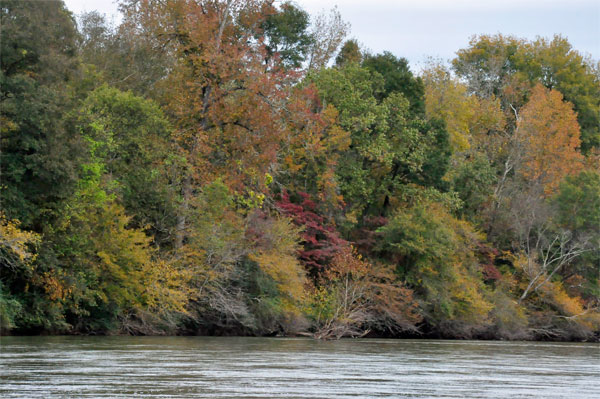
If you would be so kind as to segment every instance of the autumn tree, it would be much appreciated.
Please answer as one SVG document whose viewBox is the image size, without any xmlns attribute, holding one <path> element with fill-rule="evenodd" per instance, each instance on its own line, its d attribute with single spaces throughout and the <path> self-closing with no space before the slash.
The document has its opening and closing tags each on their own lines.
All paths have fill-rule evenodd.
<svg viewBox="0 0 600 399">
<path fill-rule="evenodd" d="M 197 197 L 196 211 L 189 220 L 193 227 L 185 246 L 178 253 L 180 263 L 193 274 L 189 307 L 193 323 L 200 331 L 214 329 L 236 329 L 260 334 L 294 330 L 298 324 L 302 325 L 301 304 L 304 299 L 305 271 L 297 257 L 300 230 L 287 218 L 272 216 L 257 207 L 250 209 L 240 209 L 235 197 L 226 185 L 218 181 L 204 186 L 201 195 Z"/>
<path fill-rule="evenodd" d="M 0 333 L 6 333 L 16 326 L 16 321 L 19 313 L 23 311 L 23 305 L 18 293 L 11 290 L 15 275 L 24 274 L 31 275 L 33 270 L 33 263 L 36 257 L 36 246 L 40 241 L 40 236 L 30 231 L 21 230 L 19 220 L 8 220 L 4 214 L 0 212 L 0 262 L 1 266 L 0 271 Z"/>
<path fill-rule="evenodd" d="M 567 39 L 559 35 L 555 35 L 552 39 L 538 38 L 534 41 L 527 43 L 519 49 L 515 62 L 517 69 L 532 82 L 539 82 L 548 89 L 558 91 L 563 95 L 565 100 L 573 104 L 574 110 L 577 114 L 577 120 L 581 128 L 581 148 L 584 153 L 600 144 L 599 116 L 600 108 L 600 82 L 598 76 L 594 71 L 592 62 L 574 49 Z"/>
<path fill-rule="evenodd" d="M 311 27 L 312 44 L 309 49 L 308 58 L 308 70 L 317 70 L 327 66 L 328 62 L 335 56 L 338 49 L 349 31 L 350 25 L 343 20 L 337 8 L 332 8 L 329 13 L 323 12 L 316 16 L 312 22 Z"/>
<path fill-rule="evenodd" d="M 597 146 L 600 140 L 598 112 L 600 106 L 598 77 L 590 60 L 586 60 L 579 52 L 575 51 L 566 39 L 557 35 L 551 40 L 541 38 L 531 41 L 498 34 L 493 36 L 487 35 L 475 36 L 471 39 L 469 47 L 458 51 L 453 66 L 458 75 L 466 79 L 471 91 L 487 99 L 492 95 L 502 99 L 504 108 L 510 116 L 510 105 L 517 109 L 525 103 L 529 97 L 529 90 L 539 83 L 549 89 L 561 92 L 565 99 L 573 104 L 577 115 L 577 120 L 581 127 L 582 151 L 586 153 L 592 148 Z"/>
<path fill-rule="evenodd" d="M 294 87 L 286 105 L 285 122 L 288 133 L 283 139 L 279 151 L 279 172 L 273 176 L 274 186 L 285 189 L 290 192 L 303 192 L 310 195 L 324 207 L 329 208 L 321 210 L 330 215 L 344 202 L 336 176 L 336 171 L 343 153 L 347 150 L 351 142 L 350 133 L 340 127 L 339 111 L 331 104 L 323 105 L 318 95 L 317 89 L 314 84 Z"/>
<path fill-rule="evenodd" d="M 579 126 L 574 112 L 570 104 L 563 101 L 563 97 L 559 92 L 546 89 L 538 84 L 533 90 L 530 100 L 520 113 L 516 134 L 517 145 L 522 148 L 522 165 L 519 172 L 526 180 L 543 185 L 545 194 L 554 193 L 561 180 L 566 176 L 571 175 L 581 170 L 583 158 L 579 151 L 580 144 L 579 135 Z"/>
<path fill-rule="evenodd" d="M 469 94 L 468 88 L 455 77 L 451 73 L 445 66 L 438 64 L 431 64 L 423 73 L 425 105 L 425 113 L 428 118 L 441 118 L 445 121 L 453 150 L 464 152 L 473 146 L 476 150 L 486 141 L 491 141 L 487 134 L 503 131 L 505 126 L 505 118 L 498 101 L 495 97 L 485 98 Z"/>
<path fill-rule="evenodd" d="M 302 229 L 301 235 L 302 239 L 301 243 L 303 247 L 298 253 L 298 257 L 311 277 L 316 280 L 326 271 L 333 257 L 347 245 L 346 241 L 340 237 L 331 221 L 321 215 L 316 202 L 310 198 L 308 194 L 303 192 L 295 193 L 292 198 L 289 193 L 285 191 L 281 194 L 281 199 L 277 201 L 276 206 L 283 215 L 290 217 L 293 222 Z"/>
<path fill-rule="evenodd" d="M 267 49 L 265 42 L 254 38 L 261 32 L 267 17 L 273 12 L 268 1 L 247 1 L 197 2 L 180 0 L 168 3 L 148 1 L 124 3 L 129 23 L 135 24 L 171 49 L 180 60 L 167 79 L 168 88 L 164 99 L 166 108 L 175 121 L 176 140 L 188 164 L 182 183 L 182 202 L 178 217 L 175 247 L 181 247 L 186 233 L 186 220 L 190 202 L 198 186 L 214 180 L 218 176 L 227 176 L 224 180 L 234 189 L 264 192 L 263 176 L 274 168 L 282 126 L 279 115 L 288 85 L 286 73 L 264 73 L 264 62 Z M 271 62 L 281 62 L 273 57 Z"/>
<path fill-rule="evenodd" d="M 312 302 L 309 306 L 309 313 L 315 324 L 315 337 L 322 339 L 338 339 L 346 336 L 353 337 L 364 336 L 374 328 L 388 332 L 417 331 L 415 324 L 421 320 L 412 296 L 412 291 L 397 281 L 393 273 L 389 268 L 373 266 L 351 247 L 347 246 L 339 251 L 334 257 L 330 268 L 325 271 L 319 288 L 317 288 Z"/>
</svg>

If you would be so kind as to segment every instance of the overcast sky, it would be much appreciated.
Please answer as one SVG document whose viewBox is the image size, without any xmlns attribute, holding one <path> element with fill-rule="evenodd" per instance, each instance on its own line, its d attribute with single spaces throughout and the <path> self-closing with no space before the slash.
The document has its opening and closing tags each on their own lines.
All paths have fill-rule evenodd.
<svg viewBox="0 0 600 399">
<path fill-rule="evenodd" d="M 573 47 L 582 53 L 589 54 L 596 60 L 600 59 L 600 1 L 596 0 L 295 0 L 296 3 L 313 15 L 337 5 L 343 19 L 351 24 L 351 37 L 355 38 L 365 47 L 374 52 L 390 51 L 398 56 L 406 57 L 417 71 L 429 56 L 446 60 L 453 58 L 456 51 L 467 46 L 470 37 L 475 34 L 490 34 L 501 33 L 531 39 L 537 36 L 551 37 L 555 34 L 560 34 L 568 38 Z M 76 14 L 86 11 L 97 10 L 106 14 L 117 14 L 117 6 L 113 0 L 65 0 L 67 7 Z"/>
</svg>

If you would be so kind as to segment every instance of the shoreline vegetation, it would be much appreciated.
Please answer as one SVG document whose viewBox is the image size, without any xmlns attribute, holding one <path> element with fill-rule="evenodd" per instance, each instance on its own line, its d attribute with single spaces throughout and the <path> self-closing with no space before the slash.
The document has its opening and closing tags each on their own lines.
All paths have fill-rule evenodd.
<svg viewBox="0 0 600 399">
<path fill-rule="evenodd" d="M 523 39 L 507 35 L 478 35 L 448 63 L 434 60 L 419 73 L 412 72 L 406 60 L 388 52 L 375 54 L 361 47 L 336 9 L 312 17 L 295 3 L 260 0 L 121 0 L 122 23 L 114 26 L 96 11 L 75 17 L 62 2 L 1 0 L 0 97 L 1 154 L 0 209 L 0 334 L 309 336 L 319 339 L 358 337 L 600 341 L 600 63 L 574 50 L 565 37 Z"/>
</svg>

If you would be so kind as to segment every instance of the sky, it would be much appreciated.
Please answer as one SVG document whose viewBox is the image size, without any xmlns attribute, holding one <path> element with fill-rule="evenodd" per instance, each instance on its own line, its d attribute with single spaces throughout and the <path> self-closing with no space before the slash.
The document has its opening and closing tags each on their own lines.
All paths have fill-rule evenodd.
<svg viewBox="0 0 600 399">
<path fill-rule="evenodd" d="M 397 56 L 407 58 L 415 71 L 421 69 L 429 57 L 447 60 L 454 58 L 456 51 L 468 46 L 470 37 L 476 34 L 494 34 L 499 33 L 530 39 L 540 36 L 550 38 L 556 34 L 567 37 L 574 48 L 583 54 L 592 56 L 596 60 L 600 60 L 600 1 L 596 0 L 297 0 L 294 2 L 313 15 L 337 7 L 343 19 L 351 24 L 350 38 L 355 38 L 365 48 L 374 53 L 389 51 Z M 65 0 L 67 7 L 76 14 L 86 11 L 97 10 L 108 15 L 118 15 L 117 7 L 113 0 Z"/>
</svg>

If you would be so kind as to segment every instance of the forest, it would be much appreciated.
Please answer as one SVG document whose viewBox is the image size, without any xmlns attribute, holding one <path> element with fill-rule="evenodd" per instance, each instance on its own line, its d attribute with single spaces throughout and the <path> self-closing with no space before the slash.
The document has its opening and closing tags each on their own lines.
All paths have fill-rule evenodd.
<svg viewBox="0 0 600 399">
<path fill-rule="evenodd" d="M 599 341 L 600 335 L 600 63 L 574 49 L 565 37 L 526 39 L 503 34 L 477 35 L 449 62 L 434 60 L 415 73 L 406 59 L 388 52 L 374 54 L 350 36 L 350 28 L 336 9 L 312 16 L 295 3 L 264 0 L 120 0 L 121 20 L 115 24 L 97 11 L 75 16 L 59 1 L 1 0 L 0 83 L 1 168 L 0 245 L 0 329 L 2 334 L 80 334 L 310 336 L 320 339 L 367 337 Z"/>
</svg>

